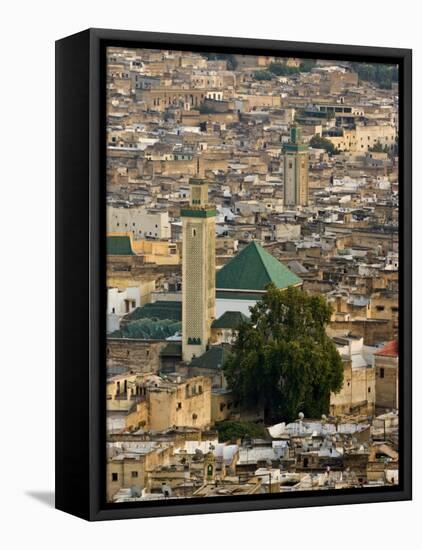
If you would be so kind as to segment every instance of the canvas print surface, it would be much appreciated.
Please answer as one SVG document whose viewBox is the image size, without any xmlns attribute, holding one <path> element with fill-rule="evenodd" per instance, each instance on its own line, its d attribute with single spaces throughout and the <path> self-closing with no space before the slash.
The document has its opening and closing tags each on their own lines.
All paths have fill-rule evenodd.
<svg viewBox="0 0 422 550">
<path fill-rule="evenodd" d="M 107 501 L 115 503 L 245 496 L 385 487 L 394 488 L 399 483 L 398 238 L 398 71 L 396 66 L 341 61 L 115 47 L 107 49 L 107 205 L 107 347 L 106 351 Z"/>
</svg>

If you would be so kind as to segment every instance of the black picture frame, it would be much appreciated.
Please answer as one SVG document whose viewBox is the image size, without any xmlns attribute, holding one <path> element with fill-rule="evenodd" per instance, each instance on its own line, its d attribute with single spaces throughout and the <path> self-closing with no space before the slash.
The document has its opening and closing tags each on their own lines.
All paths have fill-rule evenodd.
<svg viewBox="0 0 422 550">
<path fill-rule="evenodd" d="M 89 29 L 56 42 L 56 492 L 56 508 L 88 520 L 102 520 L 284 508 L 407 500 L 412 497 L 412 444 L 411 345 L 412 316 L 411 241 L 412 53 L 407 49 L 325 44 L 98 29 Z M 385 487 L 355 490 L 315 491 L 285 494 L 150 502 L 145 503 L 107 504 L 105 498 L 105 298 L 105 152 L 105 50 L 106 46 L 118 46 L 273 55 L 387 63 L 399 65 L 399 173 L 400 201 L 399 224 L 400 270 L 399 315 L 400 387 L 400 482 L 396 489 Z"/>
</svg>

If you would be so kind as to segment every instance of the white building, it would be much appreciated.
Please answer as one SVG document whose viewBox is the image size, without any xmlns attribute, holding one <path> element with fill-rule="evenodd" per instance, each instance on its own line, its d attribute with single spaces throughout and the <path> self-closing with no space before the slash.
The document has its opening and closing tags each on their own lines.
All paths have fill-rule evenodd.
<svg viewBox="0 0 422 550">
<path fill-rule="evenodd" d="M 120 232 L 133 232 L 134 238 L 139 239 L 151 238 L 156 239 L 170 239 L 170 225 L 168 212 L 150 208 L 140 207 L 120 207 L 109 205 L 107 207 L 107 230 L 109 233 Z"/>
<path fill-rule="evenodd" d="M 120 291 L 118 288 L 109 288 L 107 291 L 107 314 L 114 314 L 120 316 L 126 315 L 141 305 L 141 294 L 140 287 L 130 287 Z"/>
</svg>

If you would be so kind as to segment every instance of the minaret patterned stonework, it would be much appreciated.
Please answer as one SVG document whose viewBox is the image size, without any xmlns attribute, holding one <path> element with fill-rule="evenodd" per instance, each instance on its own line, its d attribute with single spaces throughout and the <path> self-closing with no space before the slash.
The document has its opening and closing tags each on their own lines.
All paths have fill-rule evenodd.
<svg viewBox="0 0 422 550">
<path fill-rule="evenodd" d="M 291 137 L 290 142 L 285 144 L 283 148 L 284 156 L 284 207 L 307 206 L 309 193 L 308 186 L 308 162 L 308 146 L 302 142 L 300 128 L 295 126 L 291 128 Z"/>
<path fill-rule="evenodd" d="M 211 331 L 211 324 L 215 316 L 215 218 L 216 212 L 214 207 L 208 205 L 208 185 L 206 181 L 198 179 L 190 179 L 190 206 L 181 210 L 183 232 L 182 237 L 182 287 L 183 291 L 182 320 L 182 355 L 184 361 L 190 361 L 194 356 L 198 357 L 205 352 L 209 343 Z"/>
</svg>

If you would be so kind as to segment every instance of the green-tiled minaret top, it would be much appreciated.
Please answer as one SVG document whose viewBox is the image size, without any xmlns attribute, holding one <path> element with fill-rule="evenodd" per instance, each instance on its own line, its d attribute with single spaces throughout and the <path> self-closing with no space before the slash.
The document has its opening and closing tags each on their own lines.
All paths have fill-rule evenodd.
<svg viewBox="0 0 422 550">
<path fill-rule="evenodd" d="M 297 144 L 301 143 L 301 131 L 300 127 L 296 126 L 292 126 L 290 133 L 290 138 L 292 143 Z"/>
<path fill-rule="evenodd" d="M 308 151 L 308 147 L 304 142 L 303 144 L 301 128 L 297 125 L 293 125 L 290 130 L 290 141 L 284 144 L 283 149 L 286 152 Z"/>
</svg>

